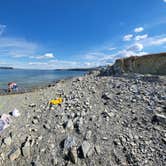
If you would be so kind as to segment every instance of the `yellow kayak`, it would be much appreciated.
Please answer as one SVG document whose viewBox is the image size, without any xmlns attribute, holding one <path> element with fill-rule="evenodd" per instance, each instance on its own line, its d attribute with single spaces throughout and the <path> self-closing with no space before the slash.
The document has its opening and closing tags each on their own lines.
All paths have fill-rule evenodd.
<svg viewBox="0 0 166 166">
<path fill-rule="evenodd" d="M 49 104 L 57 105 L 62 103 L 63 101 L 63 99 L 62 98 L 58 98 L 56 99 L 51 100 L 50 99 Z"/>
</svg>

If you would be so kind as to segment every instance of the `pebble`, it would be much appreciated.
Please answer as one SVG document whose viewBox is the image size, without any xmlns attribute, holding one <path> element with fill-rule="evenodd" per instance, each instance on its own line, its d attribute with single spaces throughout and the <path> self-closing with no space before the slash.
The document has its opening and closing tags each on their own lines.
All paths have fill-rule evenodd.
<svg viewBox="0 0 166 166">
<path fill-rule="evenodd" d="M 73 121 L 71 119 L 67 122 L 66 126 L 66 130 L 71 131 L 74 129 Z"/>
<path fill-rule="evenodd" d="M 86 158 L 87 156 L 87 154 L 91 147 L 90 143 L 86 141 L 84 141 L 81 146 L 83 154 L 83 157 Z"/>
<path fill-rule="evenodd" d="M 77 152 L 77 148 L 76 147 L 72 147 L 71 149 L 70 147 L 69 156 L 71 160 L 74 164 L 77 163 L 78 159 Z"/>
<path fill-rule="evenodd" d="M 19 157 L 21 153 L 20 149 L 18 148 L 14 150 L 13 150 L 9 156 L 9 159 L 12 161 L 16 160 L 18 157 L 19 159 Z"/>
<path fill-rule="evenodd" d="M 22 150 L 23 156 L 28 157 L 30 157 L 30 144 L 28 140 L 22 148 Z"/>
<path fill-rule="evenodd" d="M 7 146 L 11 145 L 12 141 L 11 137 L 10 136 L 5 138 L 4 138 L 3 142 L 5 143 L 3 144 L 9 145 Z"/>
<path fill-rule="evenodd" d="M 95 145 L 95 147 L 94 147 L 97 154 L 100 154 L 101 152 L 100 146 L 99 145 Z"/>
<path fill-rule="evenodd" d="M 36 107 L 36 104 L 32 103 L 28 106 L 31 107 Z"/>
<path fill-rule="evenodd" d="M 47 123 L 43 125 L 44 128 L 50 130 L 51 128 L 49 124 Z"/>
<path fill-rule="evenodd" d="M 88 130 L 85 136 L 86 141 L 87 140 L 91 139 L 92 131 L 90 130 Z"/>
<path fill-rule="evenodd" d="M 166 124 L 166 116 L 161 114 L 155 114 L 152 119 L 152 122 L 156 122 L 162 124 Z"/>
</svg>

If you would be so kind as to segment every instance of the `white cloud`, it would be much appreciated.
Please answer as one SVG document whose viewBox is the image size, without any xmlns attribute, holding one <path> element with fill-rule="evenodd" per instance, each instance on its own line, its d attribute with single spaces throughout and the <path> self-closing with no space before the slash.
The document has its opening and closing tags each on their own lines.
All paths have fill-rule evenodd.
<svg viewBox="0 0 166 166">
<path fill-rule="evenodd" d="M 47 65 L 49 63 L 41 62 L 30 62 L 27 64 L 32 65 Z"/>
<path fill-rule="evenodd" d="M 2 35 L 5 30 L 6 26 L 7 25 L 4 25 L 0 24 L 0 37 Z"/>
<path fill-rule="evenodd" d="M 137 35 L 135 38 L 136 41 L 142 40 L 147 38 L 148 36 L 148 34 L 143 34 L 145 35 Z"/>
<path fill-rule="evenodd" d="M 158 46 L 162 46 L 162 45 L 166 44 L 166 35 L 162 35 L 158 36 L 155 36 L 149 37 L 139 42 L 141 43 L 146 47 Z"/>
<path fill-rule="evenodd" d="M 54 58 L 54 54 L 52 53 L 45 53 L 44 55 L 38 56 L 32 56 L 29 58 L 42 59 L 49 59 Z"/>
<path fill-rule="evenodd" d="M 46 53 L 44 56 L 48 58 L 54 58 L 54 57 L 53 53 Z"/>
<path fill-rule="evenodd" d="M 123 38 L 123 41 L 130 41 L 132 39 L 133 35 L 131 34 L 127 34 L 129 35 L 125 35 Z"/>
<path fill-rule="evenodd" d="M 152 45 L 157 45 L 155 46 L 160 45 L 161 45 L 166 43 L 166 37 L 162 38 L 161 38 L 154 40 L 153 40 L 149 43 Z"/>
<path fill-rule="evenodd" d="M 114 47 L 110 47 L 112 48 L 107 48 L 107 50 L 111 51 L 117 49 Z"/>
<path fill-rule="evenodd" d="M 90 52 L 82 56 L 87 60 L 95 60 L 99 58 L 104 56 L 105 54 L 102 52 Z"/>
<path fill-rule="evenodd" d="M 91 65 L 91 63 L 84 62 L 74 61 L 67 61 L 55 59 L 56 60 L 50 60 L 46 62 L 37 61 L 33 62 L 33 61 L 28 63 L 27 66 L 27 68 L 30 68 L 37 69 L 35 68 L 39 69 L 37 68 L 44 69 L 61 69 L 76 68 L 81 68 L 90 67 Z"/>
<path fill-rule="evenodd" d="M 12 38 L 0 37 L 0 56 L 9 56 L 17 58 L 24 57 L 28 57 L 32 55 L 35 55 L 39 48 L 38 44 L 30 42 L 24 39 Z"/>
<path fill-rule="evenodd" d="M 162 1 L 166 3 L 166 0 L 164 0 Z"/>
<path fill-rule="evenodd" d="M 138 27 L 134 29 L 134 32 L 138 33 L 143 31 L 145 29 L 142 27 Z"/>
<path fill-rule="evenodd" d="M 143 44 L 139 43 L 136 43 L 132 45 L 127 48 L 127 51 L 134 51 L 134 52 L 138 51 L 142 51 L 144 47 Z"/>
</svg>

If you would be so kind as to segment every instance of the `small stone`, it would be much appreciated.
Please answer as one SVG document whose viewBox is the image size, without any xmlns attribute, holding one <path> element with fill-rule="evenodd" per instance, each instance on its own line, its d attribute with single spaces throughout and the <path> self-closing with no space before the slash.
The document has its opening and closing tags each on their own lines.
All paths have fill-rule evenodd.
<svg viewBox="0 0 166 166">
<path fill-rule="evenodd" d="M 44 128 L 49 130 L 50 129 L 51 129 L 49 124 L 47 123 L 43 125 Z"/>
<path fill-rule="evenodd" d="M 10 146 L 12 141 L 11 137 L 7 137 L 3 140 L 4 144 L 5 144 L 9 146 L 9 144 Z"/>
<path fill-rule="evenodd" d="M 16 160 L 19 156 L 20 156 L 21 152 L 19 148 L 18 148 L 11 152 L 10 156 L 9 154 L 9 159 L 12 161 Z"/>
<path fill-rule="evenodd" d="M 85 111 L 82 111 L 81 114 L 82 117 L 85 117 L 86 114 Z"/>
<path fill-rule="evenodd" d="M 111 118 L 114 117 L 114 113 L 112 112 L 108 112 L 106 109 L 105 111 L 106 115 Z"/>
<path fill-rule="evenodd" d="M 109 139 L 106 137 L 102 137 L 102 141 L 103 140 L 107 141 Z"/>
<path fill-rule="evenodd" d="M 166 124 L 166 116 L 161 114 L 155 114 L 152 119 L 152 122 L 156 123 L 155 122 L 163 124 Z"/>
<path fill-rule="evenodd" d="M 88 130 L 86 134 L 85 139 L 87 140 L 91 139 L 92 131 L 90 130 Z"/>
<path fill-rule="evenodd" d="M 77 152 L 77 148 L 76 147 L 72 147 L 69 152 L 69 156 L 71 160 L 74 164 L 77 163 L 78 159 Z"/>
<path fill-rule="evenodd" d="M 54 157 L 51 161 L 52 165 L 56 166 L 57 164 L 58 166 L 58 160 L 55 158 Z"/>
<path fill-rule="evenodd" d="M 76 142 L 75 137 L 69 136 L 65 139 L 64 144 L 64 150 L 67 149 L 67 150 L 71 149 L 71 148 L 76 146 Z"/>
<path fill-rule="evenodd" d="M 102 96 L 103 99 L 107 100 L 112 98 L 112 94 L 106 93 L 105 92 Z"/>
<path fill-rule="evenodd" d="M 92 154 L 93 154 L 94 150 L 94 146 L 91 146 L 89 150 L 90 151 L 88 151 L 86 156 L 87 156 L 89 159 Z"/>
<path fill-rule="evenodd" d="M 81 146 L 83 154 L 83 157 L 86 158 L 87 154 L 91 147 L 91 145 L 86 141 L 84 141 Z"/>
<path fill-rule="evenodd" d="M 101 152 L 100 147 L 101 146 L 97 145 L 94 147 L 97 154 L 100 154 Z"/>
<path fill-rule="evenodd" d="M 67 122 L 66 127 L 66 129 L 70 131 L 71 131 L 75 128 L 74 127 L 72 120 L 71 119 Z"/>
<path fill-rule="evenodd" d="M 37 124 L 38 123 L 38 119 L 33 119 L 32 123 L 35 124 Z"/>
<path fill-rule="evenodd" d="M 30 144 L 28 140 L 22 148 L 22 152 L 25 157 L 29 157 L 30 155 Z"/>
<path fill-rule="evenodd" d="M 36 107 L 36 104 L 32 103 L 28 106 L 31 107 Z"/>
</svg>

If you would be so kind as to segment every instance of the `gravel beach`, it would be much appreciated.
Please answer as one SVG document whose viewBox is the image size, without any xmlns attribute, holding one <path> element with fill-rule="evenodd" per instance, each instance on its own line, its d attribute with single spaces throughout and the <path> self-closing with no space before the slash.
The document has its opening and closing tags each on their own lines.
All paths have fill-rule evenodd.
<svg viewBox="0 0 166 166">
<path fill-rule="evenodd" d="M 22 114 L 18 117 L 11 116 L 11 121 L 8 128 L 1 132 L 0 137 L 1 146 L 0 151 L 0 165 L 4 166 L 11 165 L 29 166 L 31 165 L 36 166 L 65 165 L 93 166 L 103 165 L 114 166 L 119 165 L 126 166 L 130 165 L 141 166 L 146 165 L 157 166 L 164 166 L 166 162 L 166 76 L 158 76 L 134 74 L 127 74 L 119 76 L 98 76 L 95 72 L 81 77 L 77 77 L 66 80 L 61 80 L 53 86 L 40 89 L 28 93 L 2 96 L 0 96 L 0 114 L 8 114 L 16 108 Z M 63 100 L 62 106 L 54 106 L 50 108 L 48 102 L 52 99 L 58 98 L 62 96 Z"/>
</svg>

